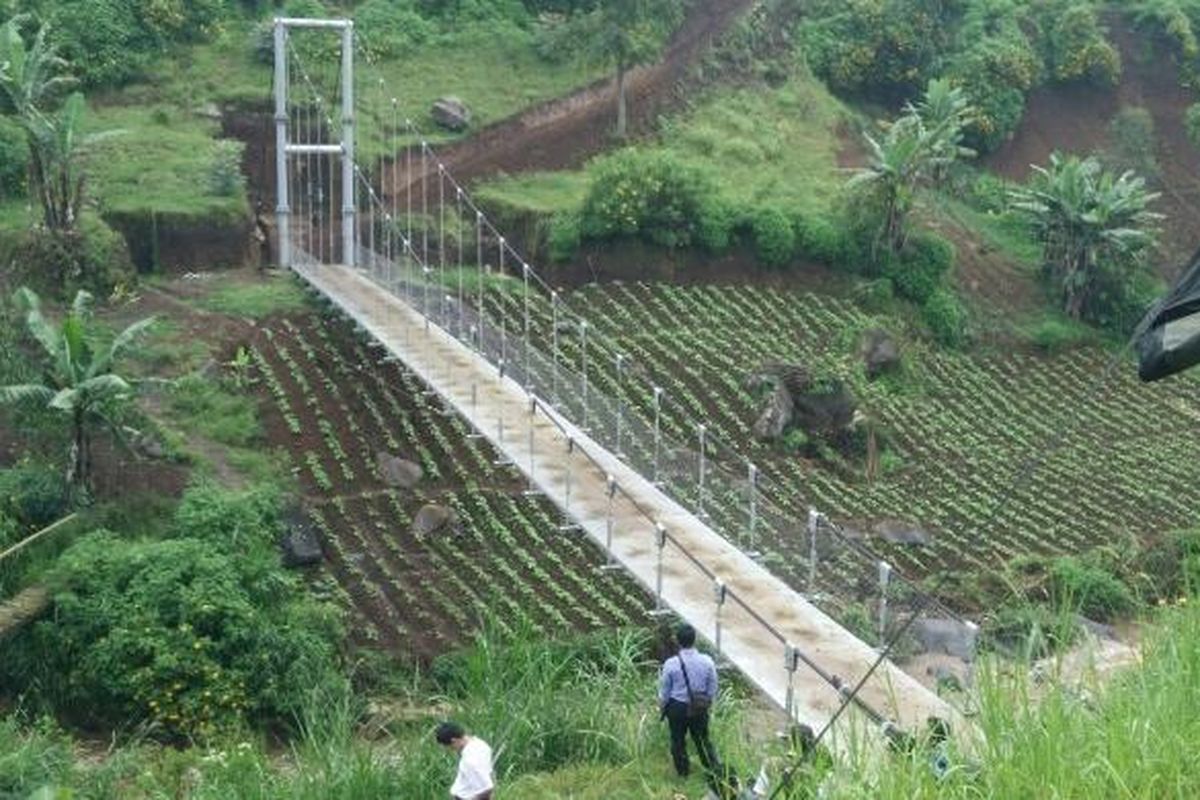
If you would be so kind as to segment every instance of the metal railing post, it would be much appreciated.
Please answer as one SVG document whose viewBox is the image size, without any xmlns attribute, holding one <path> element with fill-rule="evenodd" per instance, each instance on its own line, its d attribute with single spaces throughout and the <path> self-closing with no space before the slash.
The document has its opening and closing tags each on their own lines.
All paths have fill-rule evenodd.
<svg viewBox="0 0 1200 800">
<path fill-rule="evenodd" d="M 612 475 L 608 475 L 606 480 L 607 488 L 606 538 L 605 540 L 606 558 L 606 567 L 611 568 L 615 565 L 615 561 L 612 546 L 612 540 L 615 521 L 614 515 L 615 511 L 614 506 L 617 487 L 617 483 L 615 479 Z"/>
<path fill-rule="evenodd" d="M 529 300 L 529 288 L 530 268 L 529 264 L 522 262 L 523 280 L 523 325 L 524 347 L 523 354 L 525 378 L 524 385 L 527 393 L 531 391 L 533 384 L 530 359 L 531 335 Z"/>
<path fill-rule="evenodd" d="M 751 558 L 756 560 L 760 558 L 761 554 L 755 547 L 756 541 L 757 521 L 757 484 L 759 471 L 755 464 L 748 462 L 748 528 L 749 548 L 747 555 Z"/>
<path fill-rule="evenodd" d="M 622 426 L 624 411 L 624 397 L 622 381 L 625 355 L 618 353 L 615 357 L 615 364 L 617 388 L 617 404 L 615 420 L 615 446 L 614 455 L 621 460 L 625 460 L 625 456 L 622 451 Z"/>
<path fill-rule="evenodd" d="M 706 446 L 706 425 L 701 423 L 697 427 L 699 442 L 699 462 L 698 485 L 698 511 L 697 516 L 701 519 L 707 519 L 708 515 L 705 509 Z"/>
<path fill-rule="evenodd" d="M 586 320 L 580 320 L 579 325 L 581 353 L 581 389 L 582 411 L 582 430 L 587 433 L 589 426 L 588 377 L 587 334 L 588 324 Z"/>
<path fill-rule="evenodd" d="M 535 426 L 537 406 L 537 398 L 531 398 L 529 409 L 529 431 L 528 435 L 529 457 L 529 469 L 528 488 L 524 494 L 527 496 L 533 496 L 539 494 L 534 480 L 535 468 Z"/>
<path fill-rule="evenodd" d="M 798 649 L 790 641 L 784 644 L 784 667 L 788 674 L 785 701 L 785 710 L 790 723 L 795 720 L 795 694 L 794 681 L 799 659 Z"/>
<path fill-rule="evenodd" d="M 665 526 L 661 523 L 655 522 L 656 565 L 655 600 L 655 613 L 660 615 L 664 611 L 662 594 L 664 566 L 664 553 L 667 540 L 667 534 Z"/>
<path fill-rule="evenodd" d="M 880 587 L 879 626 L 879 647 L 882 648 L 887 639 L 887 617 L 888 589 L 892 572 L 892 566 L 882 559 L 878 564 L 879 583 Z"/>
<path fill-rule="evenodd" d="M 287 89 L 289 84 L 287 50 L 287 30 L 281 18 L 276 18 L 274 30 L 274 74 L 276 149 L 276 226 L 278 241 L 279 265 L 284 268 L 292 267 L 290 232 L 290 217 L 287 150 L 288 138 Z"/>
<path fill-rule="evenodd" d="M 652 483 L 657 486 L 661 485 L 660 476 L 661 427 L 661 404 L 663 392 L 662 387 L 654 386 L 653 391 L 654 414 L 653 429 L 653 456 Z"/>
<path fill-rule="evenodd" d="M 552 385 L 550 397 L 552 406 L 557 407 L 559 402 L 558 397 L 559 363 L 558 300 L 558 294 L 557 290 L 551 290 L 552 324 Z"/>
<path fill-rule="evenodd" d="M 817 596 L 816 583 L 817 553 L 817 538 L 820 521 L 820 515 L 815 508 L 810 507 L 808 511 L 807 526 L 809 537 L 808 593 L 810 602 L 815 600 Z"/>
</svg>

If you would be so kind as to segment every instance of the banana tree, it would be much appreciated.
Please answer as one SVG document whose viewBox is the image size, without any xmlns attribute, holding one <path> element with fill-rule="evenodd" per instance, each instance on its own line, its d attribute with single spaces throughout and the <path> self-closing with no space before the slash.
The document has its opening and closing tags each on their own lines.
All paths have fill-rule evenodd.
<svg viewBox="0 0 1200 800">
<path fill-rule="evenodd" d="M 129 325 L 107 344 L 103 343 L 92 317 L 92 296 L 84 291 L 78 292 L 68 312 L 56 327 L 42 313 L 38 296 L 26 287 L 17 292 L 18 301 L 26 310 L 26 324 L 29 334 L 43 348 L 45 359 L 44 382 L 0 387 L 0 404 L 36 403 L 61 414 L 70 424 L 71 442 L 66 474 L 68 482 L 79 496 L 86 497 L 90 483 L 92 431 L 99 426 L 120 432 L 114 415 L 133 398 L 132 382 L 114 372 L 115 362 L 155 320 L 152 316 Z"/>
<path fill-rule="evenodd" d="M 30 155 L 29 184 L 42 209 L 44 225 L 52 231 L 71 231 L 77 223 L 83 190 L 83 181 L 80 163 L 84 144 L 95 138 L 82 136 L 82 120 L 85 107 L 83 96 L 76 92 L 62 98 L 75 81 L 67 74 L 68 64 L 46 40 L 46 27 L 41 27 L 28 46 L 19 29 L 20 18 L 15 18 L 0 27 L 0 110 L 13 115 L 25 134 Z"/>
<path fill-rule="evenodd" d="M 1012 192 L 1013 206 L 1028 218 L 1038 239 L 1043 243 L 1043 261 L 1060 287 L 1064 311 L 1073 318 L 1082 318 L 1094 291 L 1101 264 L 1105 261 L 1130 262 L 1154 243 L 1154 224 L 1162 217 L 1147 208 L 1159 195 L 1146 190 L 1144 181 L 1129 172 L 1117 176 L 1103 168 L 1096 158 L 1063 157 L 1056 153 L 1051 155 L 1048 167 L 1034 166 L 1035 174 L 1029 185 Z"/>
</svg>

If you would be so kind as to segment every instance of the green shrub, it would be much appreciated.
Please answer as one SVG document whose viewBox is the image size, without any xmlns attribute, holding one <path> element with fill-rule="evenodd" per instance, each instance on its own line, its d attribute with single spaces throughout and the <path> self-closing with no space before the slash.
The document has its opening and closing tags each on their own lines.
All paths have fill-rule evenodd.
<svg viewBox="0 0 1200 800">
<path fill-rule="evenodd" d="M 188 489 L 176 510 L 173 531 L 176 538 L 190 538 L 206 542 L 216 549 L 232 553 L 245 552 L 250 549 L 269 551 L 279 534 L 278 496 L 267 486 L 241 492 L 233 492 L 209 483 L 203 483 Z"/>
<path fill-rule="evenodd" d="M 922 318 L 938 342 L 949 347 L 958 347 L 965 343 L 967 338 L 967 312 L 952 290 L 945 288 L 940 288 L 931 295 L 922 307 Z"/>
<path fill-rule="evenodd" d="M 851 248 L 846 230 L 824 215 L 805 215 L 796 220 L 794 224 L 797 251 L 801 256 L 829 266 L 849 266 Z"/>
<path fill-rule="evenodd" d="M 796 234 L 788 217 L 777 208 L 768 206 L 756 209 L 750 213 L 749 226 L 757 257 L 766 265 L 776 267 L 783 266 L 792 260 L 796 250 Z"/>
<path fill-rule="evenodd" d="M 601 158 L 592 164 L 593 179 L 583 204 L 580 228 L 584 238 L 601 239 L 636 236 L 661 246 L 677 249 L 701 242 L 700 232 L 722 224 L 712 218 L 721 211 L 713 200 L 717 193 L 716 183 L 708 173 L 680 161 L 670 153 L 631 147 Z M 704 238 L 711 241 L 714 237 L 710 231 Z"/>
<path fill-rule="evenodd" d="M 1072 349 L 1093 342 L 1096 337 L 1095 330 L 1084 324 L 1066 317 L 1047 316 L 1024 328 L 1023 333 L 1033 346 L 1047 353 L 1057 353 Z"/>
<path fill-rule="evenodd" d="M 1108 145 L 1101 160 L 1116 173 L 1131 170 L 1151 182 L 1157 180 L 1162 173 L 1155 155 L 1156 142 L 1154 121 L 1150 113 L 1144 107 L 1123 107 L 1114 117 L 1109 126 Z"/>
<path fill-rule="evenodd" d="M 1003 605 L 984 620 L 981 631 L 981 645 L 986 649 L 1015 654 L 1033 659 L 1042 658 L 1069 647 L 1079 636 L 1080 626 L 1070 611 L 1052 609 L 1045 606 L 1023 603 L 1019 605 Z"/>
<path fill-rule="evenodd" d="M 260 560 L 225 554 L 200 541 L 191 539 L 129 544 L 104 531 L 86 537 L 62 557 L 55 582 L 55 621 L 37 623 L 17 646 L 36 662 L 24 665 L 56 691 L 50 695 L 62 711 L 83 721 L 119 726 L 150 720 L 171 738 L 205 735 L 243 724 L 290 723 L 303 705 L 310 687 L 336 680 L 332 623 L 305 601 L 298 581 Z"/>
<path fill-rule="evenodd" d="M 948 34 L 952 28 L 954 5 L 927 0 L 820 0 L 810 5 L 800 28 L 800 43 L 807 60 L 817 74 L 827 80 L 834 89 L 879 95 L 894 99 L 906 99 L 927 83 L 937 62 L 948 46 Z"/>
<path fill-rule="evenodd" d="M 968 47 L 952 61 L 947 71 L 951 79 L 962 88 L 975 111 L 965 131 L 967 144 L 982 153 L 993 150 L 1010 137 L 1023 117 L 1026 95 L 1038 79 L 1041 63 L 1032 46 L 1020 30 L 1014 29 L 1002 35 L 986 36 Z"/>
<path fill-rule="evenodd" d="M 1200 103 L 1194 103 L 1187 108 L 1184 119 L 1186 131 L 1189 141 L 1196 147 L 1200 148 Z"/>
<path fill-rule="evenodd" d="M 435 28 L 431 22 L 421 15 L 414 0 L 367 0 L 355 8 L 354 15 L 357 31 L 366 34 L 360 38 L 360 45 L 370 58 L 396 58 L 412 52 L 415 48 L 429 40 L 435 34 Z"/>
<path fill-rule="evenodd" d="M 1088 81 L 1102 85 L 1115 86 L 1121 75 L 1121 58 L 1115 47 L 1107 41 L 1096 6 L 1085 2 L 1075 2 L 1064 8 L 1064 3 L 1050 3 L 1045 7 L 1048 26 L 1045 38 L 1046 60 L 1050 73 L 1055 80 L 1063 82 Z"/>
<path fill-rule="evenodd" d="M 942 285 L 944 277 L 954 264 L 954 248 L 949 242 L 935 235 L 925 233 L 911 236 L 898 258 L 885 259 L 883 266 L 883 275 L 890 279 L 899 295 L 919 304 L 925 303 Z"/>
<path fill-rule="evenodd" d="M 1117 577 L 1104 569 L 1076 558 L 1066 557 L 1055 560 L 1051 567 L 1050 575 L 1054 596 L 1070 607 L 1077 607 L 1084 616 L 1097 621 L 1111 621 L 1117 617 L 1129 614 L 1137 605 L 1131 589 Z"/>
<path fill-rule="evenodd" d="M 895 299 L 895 289 L 891 280 L 885 277 L 863 282 L 859 287 L 856 294 L 858 300 L 867 310 L 881 311 L 886 310 Z"/>
<path fill-rule="evenodd" d="M 10 117 L 0 116 L 0 200 L 24 196 L 26 192 L 27 175 L 29 156 L 27 141 L 24 131 Z"/>
<path fill-rule="evenodd" d="M 550 218 L 547 231 L 547 239 L 548 253 L 551 261 L 561 263 L 569 260 L 576 254 L 581 242 L 581 222 L 579 213 L 567 212 L 560 212 L 555 214 Z"/>
<path fill-rule="evenodd" d="M 214 142 L 211 160 L 209 167 L 209 180 L 208 191 L 211 195 L 221 197 L 231 197 L 239 195 L 244 189 L 245 179 L 241 166 L 244 144 L 236 140 L 222 139 Z"/>
<path fill-rule="evenodd" d="M 63 517 L 68 512 L 69 496 L 67 483 L 61 471 L 46 465 L 25 462 L 0 471 L 0 513 L 10 516 L 26 527 L 43 527 Z"/>
<path fill-rule="evenodd" d="M 117 287 L 131 283 L 136 275 L 126 240 L 122 235 L 110 227 L 98 216 L 85 214 L 80 221 L 80 232 L 82 239 L 82 260 L 78 282 L 79 288 L 87 288 L 99 296 L 106 297 Z"/>
<path fill-rule="evenodd" d="M 718 253 L 728 249 L 732 242 L 736 218 L 736 214 L 733 207 L 716 194 L 708 194 L 701 199 L 696 234 L 696 244 L 709 252 Z"/>
</svg>

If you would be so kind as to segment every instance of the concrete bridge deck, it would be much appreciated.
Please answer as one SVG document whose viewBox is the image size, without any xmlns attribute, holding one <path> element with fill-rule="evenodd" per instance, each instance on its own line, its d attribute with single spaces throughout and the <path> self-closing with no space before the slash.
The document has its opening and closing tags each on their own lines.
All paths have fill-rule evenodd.
<svg viewBox="0 0 1200 800">
<path fill-rule="evenodd" d="M 523 388 L 447 332 L 427 322 L 416 310 L 372 281 L 364 272 L 343 266 L 310 264 L 295 267 L 296 272 L 338 306 L 413 371 L 514 463 L 535 485 L 569 515 L 602 548 L 608 547 L 612 559 L 654 594 L 659 577 L 659 549 L 654 521 L 664 526 L 669 537 L 661 552 L 661 601 L 712 642 L 719 636 L 722 655 L 776 704 L 819 731 L 839 706 L 841 697 L 827 679 L 830 674 L 853 687 L 877 657 L 875 652 L 751 559 L 556 412 L 539 404 L 535 414 Z M 859 695 L 867 706 L 906 730 L 920 730 L 931 715 L 958 722 L 953 708 L 888 661 L 880 666 Z M 791 673 L 786 666 L 787 643 L 828 674 L 823 677 L 803 662 Z M 718 605 L 714 577 L 739 599 Z M 861 708 L 846 717 L 849 722 L 870 720 Z M 610 498 L 610 475 L 621 489 Z"/>
</svg>

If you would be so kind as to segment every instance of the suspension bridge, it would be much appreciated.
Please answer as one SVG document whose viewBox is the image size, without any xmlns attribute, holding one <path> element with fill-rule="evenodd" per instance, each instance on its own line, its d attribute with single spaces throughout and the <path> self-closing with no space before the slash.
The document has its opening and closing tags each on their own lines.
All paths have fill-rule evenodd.
<svg viewBox="0 0 1200 800">
<path fill-rule="evenodd" d="M 822 730 L 845 702 L 853 709 L 847 720 L 885 729 L 918 730 L 932 717 L 957 721 L 954 709 L 822 611 L 821 555 L 835 545 L 857 560 L 864 574 L 878 575 L 880 642 L 899 615 L 888 604 L 889 588 L 913 602 L 917 589 L 893 590 L 903 580 L 814 509 L 800 522 L 776 506 L 759 472 L 685 409 L 673 408 L 671 396 L 601 332 L 607 327 L 552 286 L 524 259 L 445 166 L 428 140 L 386 96 L 386 86 L 355 80 L 355 55 L 360 37 L 349 20 L 277 19 L 274 32 L 276 234 L 279 259 L 423 380 L 448 408 L 461 415 L 528 479 L 528 491 L 549 497 L 564 513 L 559 536 L 588 535 L 605 554 L 607 569 L 626 569 L 655 598 L 652 613 L 674 613 L 693 624 L 715 649 L 794 721 Z M 803 586 L 791 585 L 765 567 L 756 545 L 773 537 L 806 538 L 808 578 Z M 694 434 L 690 442 L 666 435 L 664 422 L 669 416 Z M 369 141 L 372 153 L 360 161 L 355 141 Z"/>
</svg>

